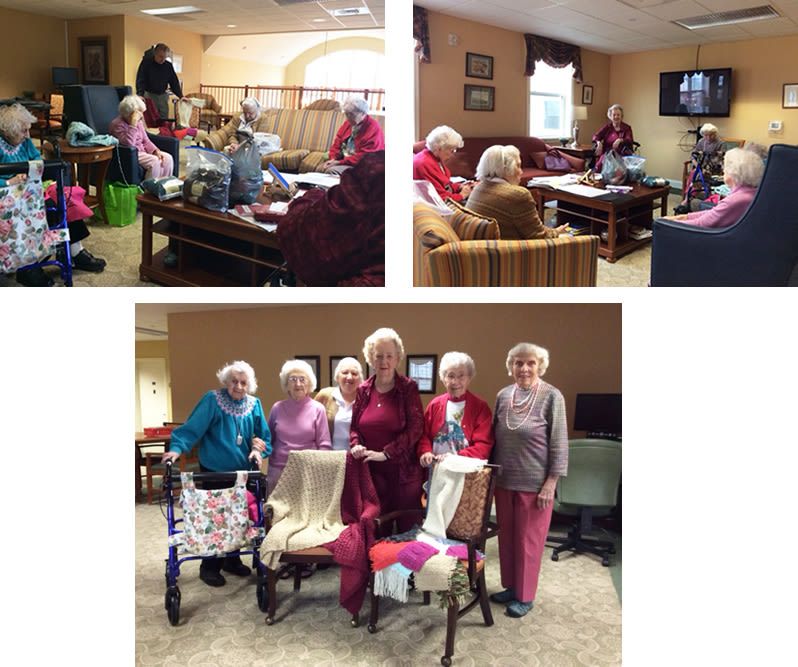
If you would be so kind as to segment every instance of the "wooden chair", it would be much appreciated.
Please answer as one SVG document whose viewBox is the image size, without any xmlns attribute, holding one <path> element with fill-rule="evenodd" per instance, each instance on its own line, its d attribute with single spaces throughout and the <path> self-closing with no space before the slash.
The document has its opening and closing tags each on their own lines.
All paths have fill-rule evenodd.
<svg viewBox="0 0 798 667">
<path fill-rule="evenodd" d="M 162 454 L 168 450 L 168 440 L 163 443 L 157 443 L 139 446 L 149 450 L 141 452 L 145 470 L 145 474 L 148 504 L 152 504 L 153 500 L 156 496 L 157 488 L 154 482 L 154 477 L 162 477 L 165 467 L 161 463 Z M 191 451 L 181 456 L 178 460 L 178 465 L 180 472 L 188 470 L 199 471 L 198 447 L 194 446 Z M 163 422 L 164 427 L 179 427 L 184 422 Z"/>
<path fill-rule="evenodd" d="M 490 516 L 497 476 L 500 466 L 486 465 L 481 471 L 466 474 L 461 497 L 456 511 L 446 531 L 446 537 L 466 544 L 468 557 L 461 560 L 466 569 L 468 580 L 468 594 L 472 598 L 463 605 L 457 592 L 451 590 L 438 593 L 447 597 L 447 628 L 444 654 L 441 658 L 441 664 L 448 667 L 451 663 L 458 620 L 479 604 L 485 626 L 493 626 L 493 619 L 485 582 L 485 559 L 476 560 L 477 550 L 484 554 L 486 539 L 496 533 L 491 530 Z M 368 632 L 376 633 L 379 611 L 379 596 L 375 594 L 375 574 L 371 574 L 371 605 Z M 391 522 L 404 512 L 393 512 L 377 518 L 375 532 L 384 522 Z M 426 606 L 430 603 L 430 591 L 423 591 L 423 601 Z"/>
<path fill-rule="evenodd" d="M 221 105 L 215 100 L 214 96 L 206 93 L 197 92 L 193 92 L 186 95 L 185 97 L 203 99 L 206 105 L 200 110 L 198 124 L 196 127 L 201 128 L 204 123 L 207 127 L 207 132 L 220 128 L 220 122 L 219 115 L 222 111 Z"/>
<path fill-rule="evenodd" d="M 49 111 L 37 113 L 38 118 L 34 128 L 38 133 L 41 145 L 47 136 L 59 135 L 63 136 L 65 129 L 63 124 L 64 120 L 63 112 L 64 108 L 64 99 L 63 95 L 54 93 L 50 95 L 49 103 L 51 107 Z"/>
</svg>

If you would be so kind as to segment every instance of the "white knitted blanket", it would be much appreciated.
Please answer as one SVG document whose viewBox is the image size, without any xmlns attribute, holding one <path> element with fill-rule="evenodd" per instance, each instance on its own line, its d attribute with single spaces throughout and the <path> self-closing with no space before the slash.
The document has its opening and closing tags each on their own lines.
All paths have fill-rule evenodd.
<svg viewBox="0 0 798 667">
<path fill-rule="evenodd" d="M 346 451 L 332 451 L 306 450 L 291 452 L 277 484 L 265 505 L 272 508 L 272 525 L 261 546 L 260 553 L 261 559 L 268 568 L 275 569 L 283 552 L 310 548 L 335 540 L 345 528 L 341 517 L 340 503 L 345 477 Z"/>
<path fill-rule="evenodd" d="M 435 537 L 442 538 L 446 537 L 446 530 L 456 511 L 462 494 L 465 474 L 481 470 L 487 462 L 484 460 L 461 456 L 451 455 L 445 457 L 435 466 L 430 486 L 429 498 L 426 518 L 422 527 L 422 531 Z"/>
</svg>

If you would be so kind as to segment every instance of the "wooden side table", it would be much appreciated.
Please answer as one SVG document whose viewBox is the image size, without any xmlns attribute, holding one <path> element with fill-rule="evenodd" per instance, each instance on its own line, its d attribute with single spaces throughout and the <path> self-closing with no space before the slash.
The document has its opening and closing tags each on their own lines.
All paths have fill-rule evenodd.
<svg viewBox="0 0 798 667">
<path fill-rule="evenodd" d="M 66 139 L 58 139 L 61 156 L 73 166 L 73 183 L 82 186 L 86 192 L 84 201 L 88 206 L 97 205 L 105 223 L 108 224 L 108 220 L 104 205 L 103 190 L 104 181 L 113 152 L 115 146 L 83 146 L 79 147 L 71 146 Z M 97 165 L 96 196 L 89 195 L 89 166 L 93 164 Z"/>
</svg>

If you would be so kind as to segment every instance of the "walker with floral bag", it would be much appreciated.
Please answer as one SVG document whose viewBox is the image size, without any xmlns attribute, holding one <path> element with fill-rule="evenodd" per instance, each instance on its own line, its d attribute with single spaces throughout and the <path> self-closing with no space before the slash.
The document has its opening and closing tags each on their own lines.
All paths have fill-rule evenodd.
<svg viewBox="0 0 798 667">
<path fill-rule="evenodd" d="M 265 478 L 253 463 L 254 471 L 185 473 L 172 474 L 172 462 L 167 462 L 163 482 L 167 508 L 169 556 L 166 561 L 166 583 L 165 606 L 169 622 L 174 626 L 178 624 L 181 595 L 177 583 L 181 563 L 191 560 L 249 554 L 253 556 L 253 567 L 257 575 L 257 603 L 262 612 L 268 610 L 268 597 L 266 581 L 266 570 L 259 557 L 260 545 L 265 535 L 262 508 L 265 497 Z M 180 504 L 183 518 L 175 518 L 173 485 L 181 483 Z M 233 483 L 232 487 L 217 489 L 197 489 L 194 482 Z M 248 482 L 252 493 L 247 490 Z"/>
</svg>

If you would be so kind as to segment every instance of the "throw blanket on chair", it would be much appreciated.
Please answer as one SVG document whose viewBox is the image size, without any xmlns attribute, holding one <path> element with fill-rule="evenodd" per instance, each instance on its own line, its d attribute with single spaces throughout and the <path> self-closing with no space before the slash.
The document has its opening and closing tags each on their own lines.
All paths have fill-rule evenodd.
<svg viewBox="0 0 798 667">
<path fill-rule="evenodd" d="M 341 496 L 344 484 L 347 451 L 336 451 L 305 450 L 291 452 L 277 485 L 267 500 L 266 507 L 272 508 L 272 525 L 261 546 L 261 559 L 268 568 L 276 569 L 282 552 L 300 550 L 318 546 L 336 539 L 345 528 L 341 515 Z"/>
<path fill-rule="evenodd" d="M 431 481 L 427 515 L 422 527 L 422 531 L 434 537 L 442 538 L 446 537 L 446 530 L 454 515 L 460 501 L 464 483 L 464 475 L 471 472 L 475 472 L 483 468 L 487 461 L 463 456 L 450 455 L 445 457 L 435 466 L 433 478 Z"/>
</svg>

